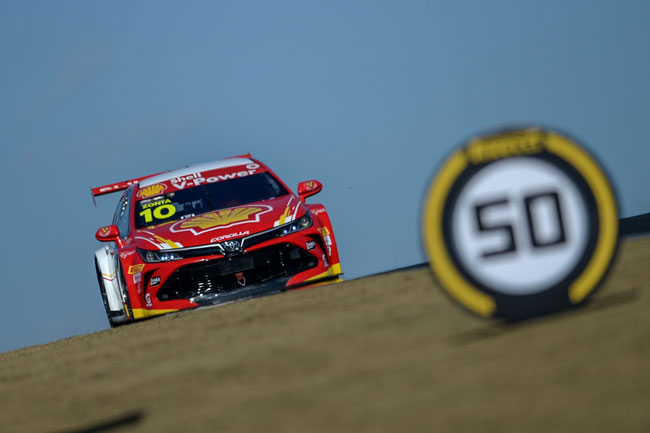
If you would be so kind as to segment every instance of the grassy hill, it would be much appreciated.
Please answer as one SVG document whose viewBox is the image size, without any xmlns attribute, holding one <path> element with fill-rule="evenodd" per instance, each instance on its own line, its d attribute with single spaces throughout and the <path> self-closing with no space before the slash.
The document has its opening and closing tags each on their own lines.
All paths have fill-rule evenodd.
<svg viewBox="0 0 650 433">
<path fill-rule="evenodd" d="M 197 431 L 254 432 L 329 432 L 338 431 L 539 432 L 650 431 L 650 239 L 635 239 L 624 242 L 616 267 L 604 287 L 587 306 L 576 311 L 508 327 L 472 317 L 450 301 L 434 283 L 428 268 L 411 269 L 209 309 L 179 313 L 128 326 L 0 354 L 0 432 L 174 432 Z"/>
</svg>

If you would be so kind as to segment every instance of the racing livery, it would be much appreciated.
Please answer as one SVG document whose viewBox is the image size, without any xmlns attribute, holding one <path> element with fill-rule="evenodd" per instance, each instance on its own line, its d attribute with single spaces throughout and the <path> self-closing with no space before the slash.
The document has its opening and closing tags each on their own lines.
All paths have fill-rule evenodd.
<svg viewBox="0 0 650 433">
<path fill-rule="evenodd" d="M 316 179 L 299 183 L 297 196 L 264 164 L 248 154 L 130 180 L 91 189 L 94 197 L 124 190 L 116 210 L 112 224 L 96 230 L 96 239 L 108 244 L 94 253 L 98 280 L 109 323 L 114 326 L 153 316 L 185 309 L 218 304 L 288 289 L 340 281 L 342 272 L 331 223 L 323 204 L 305 204 L 305 199 L 321 191 L 322 186 Z"/>
</svg>

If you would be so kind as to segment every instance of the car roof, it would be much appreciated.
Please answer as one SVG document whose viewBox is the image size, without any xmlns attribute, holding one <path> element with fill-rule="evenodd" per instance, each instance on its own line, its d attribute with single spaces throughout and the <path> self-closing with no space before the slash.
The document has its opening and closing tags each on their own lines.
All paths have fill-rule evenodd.
<svg viewBox="0 0 650 433">
<path fill-rule="evenodd" d="M 139 183 L 139 188 L 143 188 L 157 183 L 167 181 L 174 178 L 207 171 L 250 164 L 256 162 L 249 158 L 241 157 L 235 157 L 226 159 L 210 162 L 193 165 L 163 173 L 146 179 Z"/>
</svg>

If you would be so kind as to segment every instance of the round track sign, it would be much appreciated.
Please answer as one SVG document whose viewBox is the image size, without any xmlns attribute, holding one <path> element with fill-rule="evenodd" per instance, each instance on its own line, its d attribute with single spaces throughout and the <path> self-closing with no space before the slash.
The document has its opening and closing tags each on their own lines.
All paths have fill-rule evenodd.
<svg viewBox="0 0 650 433">
<path fill-rule="evenodd" d="M 432 270 L 443 288 L 457 301 L 470 311 L 481 316 L 518 320 L 562 310 L 582 303 L 593 293 L 609 270 L 618 247 L 618 215 L 615 195 L 605 174 L 594 158 L 575 142 L 556 132 L 537 127 L 499 132 L 473 139 L 445 162 L 429 188 L 424 207 L 423 224 L 423 240 Z"/>
</svg>

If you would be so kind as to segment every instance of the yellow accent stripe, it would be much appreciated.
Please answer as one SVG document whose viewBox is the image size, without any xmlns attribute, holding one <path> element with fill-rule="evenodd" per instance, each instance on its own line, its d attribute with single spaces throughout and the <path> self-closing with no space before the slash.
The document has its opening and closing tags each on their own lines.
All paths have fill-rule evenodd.
<svg viewBox="0 0 650 433">
<path fill-rule="evenodd" d="M 154 235 L 154 238 L 163 243 L 171 247 L 172 248 L 179 248 L 179 246 L 177 244 L 170 240 L 157 235 Z"/>
<path fill-rule="evenodd" d="M 304 286 L 301 286 L 300 289 L 311 288 L 322 286 L 344 282 L 344 278 L 335 278 L 337 279 L 323 281 L 321 282 L 314 282 L 313 284 L 309 284 Z"/>
<path fill-rule="evenodd" d="M 281 216 L 279 221 L 279 225 L 283 225 L 289 216 L 290 212 L 290 208 L 288 205 L 285 209 L 284 213 Z"/>
<path fill-rule="evenodd" d="M 423 228 L 425 248 L 428 256 L 431 268 L 441 284 L 453 297 L 466 307 L 477 314 L 486 317 L 491 316 L 496 309 L 496 304 L 493 298 L 481 292 L 468 283 L 457 270 L 449 255 L 444 241 L 442 229 L 442 222 L 444 206 L 450 190 L 454 182 L 467 165 L 466 156 L 462 150 L 456 152 L 445 164 L 433 183 L 425 204 L 425 213 L 423 219 Z"/>
<path fill-rule="evenodd" d="M 178 309 L 155 310 L 151 310 L 139 308 L 132 309 L 133 313 L 133 319 L 140 319 L 169 313 L 179 311 Z"/>
<path fill-rule="evenodd" d="M 304 280 L 306 281 L 311 281 L 324 278 L 329 276 L 340 275 L 342 272 L 340 263 L 335 263 L 337 264 L 332 264 L 328 270 L 328 271 L 322 273 Z"/>
<path fill-rule="evenodd" d="M 312 281 L 324 278 L 331 275 L 330 274 L 329 271 L 327 271 L 309 278 L 304 281 L 308 282 L 306 281 Z"/>
<path fill-rule="evenodd" d="M 566 138 L 552 134 L 548 136 L 547 146 L 548 150 L 569 161 L 584 177 L 594 193 L 600 217 L 600 231 L 594 255 L 588 266 L 585 270 L 569 289 L 569 298 L 572 303 L 576 304 L 584 300 L 596 286 L 607 270 L 614 254 L 618 237 L 618 215 L 616 202 L 612 188 L 597 164 L 585 151 L 569 142 Z"/>
</svg>

